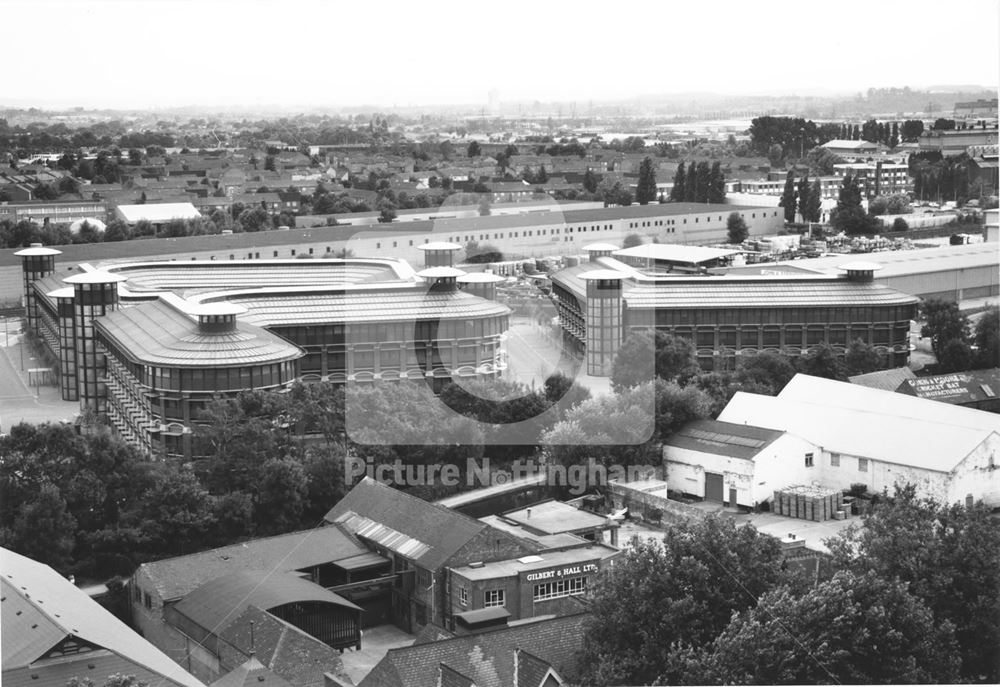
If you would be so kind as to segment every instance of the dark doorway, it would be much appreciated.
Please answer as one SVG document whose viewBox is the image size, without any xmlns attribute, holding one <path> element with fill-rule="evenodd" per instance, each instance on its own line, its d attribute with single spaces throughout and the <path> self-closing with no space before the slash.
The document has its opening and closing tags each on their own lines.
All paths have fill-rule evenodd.
<svg viewBox="0 0 1000 687">
<path fill-rule="evenodd" d="M 724 499 L 724 490 L 723 475 L 719 474 L 705 472 L 705 500 L 722 503 Z"/>
</svg>

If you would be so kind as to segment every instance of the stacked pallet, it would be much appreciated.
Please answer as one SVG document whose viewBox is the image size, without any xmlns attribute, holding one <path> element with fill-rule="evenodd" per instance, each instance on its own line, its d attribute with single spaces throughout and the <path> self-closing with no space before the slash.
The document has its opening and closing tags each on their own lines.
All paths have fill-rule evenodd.
<svg viewBox="0 0 1000 687">
<path fill-rule="evenodd" d="M 772 502 L 772 511 L 777 514 L 805 520 L 820 521 L 837 518 L 836 512 L 843 509 L 843 495 L 839 490 L 801 485 L 786 488 L 782 490 L 775 490 Z"/>
</svg>

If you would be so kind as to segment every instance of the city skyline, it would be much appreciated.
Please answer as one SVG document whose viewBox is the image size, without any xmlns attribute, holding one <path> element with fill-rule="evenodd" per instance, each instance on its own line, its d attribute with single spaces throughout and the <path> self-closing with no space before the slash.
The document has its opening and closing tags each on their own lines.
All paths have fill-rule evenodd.
<svg viewBox="0 0 1000 687">
<path fill-rule="evenodd" d="M 727 0 L 709 16 L 700 6 L 630 5 L 621 17 L 519 2 L 474 9 L 449 1 L 429 7 L 390 3 L 376 16 L 368 6 L 343 6 L 304 0 L 293 3 L 159 0 L 138 4 L 112 0 L 89 2 L 8 0 L 3 9 L 12 26 L 36 26 L 42 16 L 55 17 L 41 32 L 13 32 L 6 43 L 12 54 L 27 56 L 26 68 L 8 72 L 0 106 L 139 108 L 192 107 L 212 108 L 415 107 L 486 105 L 495 90 L 498 103 L 533 102 L 595 103 L 689 93 L 732 95 L 840 95 L 893 86 L 973 85 L 991 89 L 998 82 L 998 34 L 989 30 L 968 38 L 969 27 L 1000 22 L 997 4 L 989 0 L 964 0 L 947 13 L 935 2 L 843 2 L 825 13 L 794 2 L 771 2 L 757 12 Z M 934 36 L 960 38 L 961 50 L 946 50 L 927 32 L 932 16 Z"/>
</svg>

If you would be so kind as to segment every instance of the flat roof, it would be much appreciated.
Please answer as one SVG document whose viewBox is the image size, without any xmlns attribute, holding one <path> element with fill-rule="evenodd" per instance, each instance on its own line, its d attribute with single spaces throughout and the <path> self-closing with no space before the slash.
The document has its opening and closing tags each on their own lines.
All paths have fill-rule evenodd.
<svg viewBox="0 0 1000 687">
<path fill-rule="evenodd" d="M 80 273 L 77 273 L 64 278 L 63 281 L 70 284 L 103 284 L 121 282 L 127 281 L 127 277 L 102 270 L 91 270 Z"/>
<path fill-rule="evenodd" d="M 549 500 L 531 506 L 502 513 L 502 517 L 528 528 L 544 533 L 553 534 L 579 531 L 608 526 L 608 518 L 584 511 L 559 501 Z"/>
<path fill-rule="evenodd" d="M 619 554 L 618 550 L 602 544 L 593 544 L 589 546 L 558 551 L 544 552 L 519 558 L 496 561 L 473 567 L 468 565 L 452 568 L 453 572 L 469 580 L 479 580 L 513 576 L 528 572 L 610 558 Z"/>
<path fill-rule="evenodd" d="M 716 260 L 740 253 L 739 250 L 725 249 L 662 243 L 649 243 L 614 251 L 615 256 L 650 259 L 656 261 L 692 264 L 699 264 Z"/>
<path fill-rule="evenodd" d="M 201 217 L 200 211 L 190 202 L 182 203 L 155 203 L 118 205 L 117 210 L 129 224 L 140 221 L 161 222 L 169 221 L 173 219 L 191 219 Z"/>
<path fill-rule="evenodd" d="M 13 254 L 20 257 L 39 256 L 58 255 L 62 253 L 61 251 L 39 245 L 33 245 L 28 248 L 16 252 Z"/>
</svg>

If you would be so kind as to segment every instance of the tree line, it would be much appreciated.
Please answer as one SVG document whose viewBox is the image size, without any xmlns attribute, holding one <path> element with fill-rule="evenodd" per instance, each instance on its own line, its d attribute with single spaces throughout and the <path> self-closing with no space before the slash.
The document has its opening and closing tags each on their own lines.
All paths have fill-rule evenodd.
<svg viewBox="0 0 1000 687">
<path fill-rule="evenodd" d="M 662 542 L 634 540 L 610 569 L 603 570 L 590 594 L 591 617 L 585 625 L 582 685 L 826 684 L 997 683 L 1000 672 L 1000 532 L 982 502 L 970 507 L 946 504 L 917 496 L 911 485 L 877 497 L 861 528 L 855 525 L 825 542 L 831 552 L 808 577 L 785 560 L 776 538 L 758 533 L 750 523 L 737 527 L 732 520 L 718 515 L 667 526 Z"/>
<path fill-rule="evenodd" d="M 696 164 L 692 161 L 685 168 L 685 163 L 681 162 L 678 166 L 673 179 L 673 186 L 670 193 L 669 200 L 675 202 L 721 203 L 725 203 L 725 176 L 721 168 L 721 164 L 718 160 L 709 165 L 708 161 L 701 161 Z"/>
</svg>

